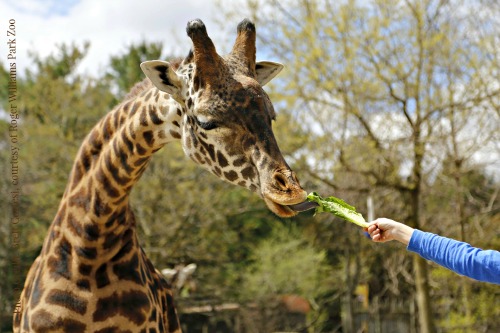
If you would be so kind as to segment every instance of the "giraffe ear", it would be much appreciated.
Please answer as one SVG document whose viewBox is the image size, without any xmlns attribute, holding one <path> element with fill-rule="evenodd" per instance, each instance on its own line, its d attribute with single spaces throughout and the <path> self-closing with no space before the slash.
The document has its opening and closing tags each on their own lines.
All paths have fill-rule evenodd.
<svg viewBox="0 0 500 333">
<path fill-rule="evenodd" d="M 256 62 L 256 79 L 259 83 L 262 87 L 263 86 L 273 79 L 275 76 L 279 74 L 284 67 L 282 64 L 273 62 L 266 61 Z"/>
<path fill-rule="evenodd" d="M 153 85 L 157 87 L 158 89 L 167 93 L 173 96 L 173 97 L 177 97 L 181 95 L 180 92 L 182 87 L 182 83 L 180 79 L 173 69 L 170 63 L 164 61 L 156 60 L 151 61 L 146 61 L 140 64 L 140 66 L 145 75 L 152 81 Z"/>
</svg>

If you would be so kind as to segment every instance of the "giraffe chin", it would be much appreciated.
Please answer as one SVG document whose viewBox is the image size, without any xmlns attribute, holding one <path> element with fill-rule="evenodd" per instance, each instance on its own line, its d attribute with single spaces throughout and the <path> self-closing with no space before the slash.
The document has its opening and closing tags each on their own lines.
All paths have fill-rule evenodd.
<svg viewBox="0 0 500 333">
<path fill-rule="evenodd" d="M 291 217 L 292 217 L 298 214 L 299 213 L 295 211 L 286 205 L 279 204 L 272 200 L 266 197 L 263 198 L 268 208 L 274 213 L 280 217 L 286 218 Z"/>
</svg>

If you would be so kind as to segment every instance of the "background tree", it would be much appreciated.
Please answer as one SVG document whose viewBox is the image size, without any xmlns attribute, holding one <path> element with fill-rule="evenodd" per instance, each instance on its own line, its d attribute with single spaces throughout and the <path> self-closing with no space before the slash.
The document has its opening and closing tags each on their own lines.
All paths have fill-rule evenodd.
<svg viewBox="0 0 500 333">
<path fill-rule="evenodd" d="M 499 25 L 494 25 L 493 15 L 474 16 L 476 26 L 471 25 L 471 17 L 459 14 L 470 11 L 485 12 L 484 8 L 463 1 L 381 1 L 336 3 L 329 1 L 247 1 L 247 8 L 257 22 L 260 40 L 271 53 L 287 64 L 288 70 L 280 88 L 280 98 L 286 105 L 286 110 L 302 122 L 311 142 L 302 149 L 305 172 L 322 184 L 327 185 L 339 195 L 349 198 L 346 190 L 359 194 L 375 192 L 378 201 L 391 190 L 394 201 L 389 208 L 378 209 L 377 216 L 397 211 L 394 217 L 416 227 L 438 232 L 426 213 L 424 198 L 433 192 L 436 172 L 443 164 L 443 150 L 436 147 L 441 140 L 453 137 L 453 132 L 440 132 L 441 123 L 450 119 L 459 107 L 466 113 L 474 112 L 476 119 L 489 119 L 498 109 L 498 56 L 494 47 Z M 434 326 L 427 264 L 415 255 L 412 260 L 416 298 L 421 332 L 434 332 Z M 468 155 L 475 155 L 484 142 L 497 139 L 498 120 L 485 129 L 484 140 L 468 147 Z M 481 165 L 470 163 L 471 168 L 483 170 Z M 349 299 L 352 290 L 346 289 Z M 352 331 L 351 327 L 344 327 L 345 331 Z"/>
<path fill-rule="evenodd" d="M 312 244 L 296 225 L 276 223 L 268 237 L 255 244 L 249 262 L 245 267 L 242 282 L 245 287 L 241 292 L 243 304 L 258 304 L 260 312 L 268 315 L 264 318 L 260 317 L 251 320 L 256 323 L 252 331 L 263 331 L 267 332 L 283 330 L 285 319 L 279 316 L 279 302 L 284 296 L 299 295 L 314 305 L 318 296 L 323 294 L 333 280 L 331 268 L 326 261 L 326 252 L 318 249 Z M 298 331 L 308 326 L 317 326 L 316 320 L 323 314 L 315 313 L 310 319 L 309 323 L 300 323 L 290 324 L 289 330 Z"/>
</svg>

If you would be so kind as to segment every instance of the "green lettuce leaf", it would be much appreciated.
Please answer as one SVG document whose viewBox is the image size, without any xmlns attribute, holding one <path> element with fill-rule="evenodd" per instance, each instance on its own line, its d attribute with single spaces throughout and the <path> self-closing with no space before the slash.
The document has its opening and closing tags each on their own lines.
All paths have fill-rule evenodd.
<svg viewBox="0 0 500 333">
<path fill-rule="evenodd" d="M 315 192 L 311 192 L 307 197 L 308 202 L 309 201 L 318 203 L 318 207 L 316 209 L 314 213 L 329 212 L 339 217 L 355 224 L 363 228 L 369 225 L 365 220 L 362 215 L 356 211 L 355 207 L 352 206 L 346 203 L 342 200 L 338 198 L 331 196 L 327 198 L 323 198 Z"/>
</svg>

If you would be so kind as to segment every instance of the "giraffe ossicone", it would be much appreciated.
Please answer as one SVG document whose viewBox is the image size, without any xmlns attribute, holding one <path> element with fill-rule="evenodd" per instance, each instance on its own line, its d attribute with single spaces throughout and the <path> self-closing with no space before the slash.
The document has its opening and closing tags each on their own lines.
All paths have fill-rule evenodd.
<svg viewBox="0 0 500 333">
<path fill-rule="evenodd" d="M 244 20 L 237 26 L 237 38 L 230 53 L 222 57 L 218 54 L 201 19 L 188 22 L 186 30 L 193 43 L 192 51 L 179 63 L 154 60 L 140 64 L 147 78 L 134 87 L 125 100 L 104 116 L 85 138 L 77 154 L 60 206 L 50 227 L 41 252 L 30 269 L 14 317 L 13 332 L 181 332 L 170 286 L 149 260 L 138 242 L 135 217 L 129 202 L 130 191 L 143 173 L 154 153 L 170 142 L 180 140 L 185 154 L 195 162 L 221 179 L 255 192 L 261 196 L 270 210 L 282 217 L 290 217 L 297 213 L 289 207 L 304 201 L 307 195 L 281 154 L 272 130 L 272 120 L 276 117 L 273 105 L 262 87 L 279 73 L 284 66 L 273 62 L 256 62 L 255 27 L 249 20 Z"/>
</svg>

